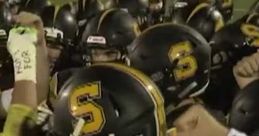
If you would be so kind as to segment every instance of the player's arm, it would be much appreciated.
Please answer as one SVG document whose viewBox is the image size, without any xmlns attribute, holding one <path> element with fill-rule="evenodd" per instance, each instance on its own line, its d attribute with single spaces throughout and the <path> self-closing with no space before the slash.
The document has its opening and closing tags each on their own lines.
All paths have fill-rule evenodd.
<svg viewBox="0 0 259 136">
<path fill-rule="evenodd" d="M 28 119 L 34 122 L 36 118 L 35 113 L 35 109 L 37 106 L 37 84 L 41 84 L 37 79 L 37 72 L 40 62 L 44 59 L 39 59 L 38 54 L 45 52 L 38 52 L 38 48 L 43 48 L 45 41 L 43 31 L 43 27 L 41 19 L 37 16 L 29 13 L 22 12 L 22 13 L 18 15 L 15 19 L 17 24 L 21 25 L 20 26 L 12 29 L 9 33 L 8 46 L 8 50 L 12 57 L 14 62 L 15 78 L 15 82 L 13 94 L 13 98 L 11 102 L 11 105 L 8 111 L 7 119 L 5 123 L 3 135 L 8 136 L 16 136 L 20 135 L 21 127 L 25 120 Z M 42 56 L 47 58 L 47 55 L 41 54 Z M 47 71 L 49 69 L 43 69 Z"/>
<path fill-rule="evenodd" d="M 191 107 L 182 115 L 174 122 L 174 124 L 176 127 L 177 134 L 170 136 L 247 136 L 246 134 L 238 131 L 234 129 L 228 128 L 219 123 L 210 113 L 206 111 L 206 110 L 203 106 L 199 105 L 195 105 Z"/>
<path fill-rule="evenodd" d="M 233 69 L 233 73 L 238 84 L 241 89 L 245 88 L 247 85 L 254 81 L 259 79 L 259 52 L 255 53 L 250 56 L 245 57 L 236 64 Z"/>
</svg>

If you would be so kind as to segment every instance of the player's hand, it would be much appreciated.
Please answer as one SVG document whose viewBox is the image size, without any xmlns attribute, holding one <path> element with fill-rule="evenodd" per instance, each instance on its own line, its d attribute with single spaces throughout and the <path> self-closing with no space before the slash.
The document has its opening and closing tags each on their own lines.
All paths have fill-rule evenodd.
<svg viewBox="0 0 259 136">
<path fill-rule="evenodd" d="M 228 130 L 227 128 L 226 128 L 222 125 L 200 105 L 195 105 L 191 107 L 174 122 L 174 126 L 176 127 L 177 131 L 177 136 L 227 136 Z"/>
<path fill-rule="evenodd" d="M 21 12 L 21 13 L 15 16 L 14 15 L 14 19 L 15 23 L 23 26 L 33 27 L 37 30 L 38 34 L 37 40 L 38 38 L 38 44 L 36 45 L 44 45 L 44 46 L 46 45 L 45 40 L 45 33 L 43 27 L 43 23 L 40 17 L 34 14 L 27 12 Z"/>
<path fill-rule="evenodd" d="M 233 69 L 233 73 L 238 84 L 241 89 L 242 89 L 250 83 L 254 81 L 255 80 L 259 79 L 259 52 L 252 54 L 251 56 L 245 57 L 235 65 Z"/>
<path fill-rule="evenodd" d="M 53 115 L 53 112 L 51 111 L 46 103 L 46 101 L 42 102 L 37 108 L 37 114 L 38 112 L 36 124 L 39 125 L 45 125 L 42 123 L 46 122 L 49 117 L 49 116 Z"/>
</svg>

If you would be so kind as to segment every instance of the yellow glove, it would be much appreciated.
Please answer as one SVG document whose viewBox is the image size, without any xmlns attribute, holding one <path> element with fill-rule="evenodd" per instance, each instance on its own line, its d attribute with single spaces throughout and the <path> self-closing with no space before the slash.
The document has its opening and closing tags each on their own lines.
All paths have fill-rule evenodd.
<svg viewBox="0 0 259 136">
<path fill-rule="evenodd" d="M 19 104 L 12 104 L 9 109 L 8 111 L 8 115 L 4 126 L 4 130 L 2 134 L 2 136 L 19 136 L 21 133 L 21 128 L 24 123 L 25 120 L 28 119 L 33 120 L 31 121 L 36 122 L 36 112 L 34 110 L 27 106 Z"/>
</svg>

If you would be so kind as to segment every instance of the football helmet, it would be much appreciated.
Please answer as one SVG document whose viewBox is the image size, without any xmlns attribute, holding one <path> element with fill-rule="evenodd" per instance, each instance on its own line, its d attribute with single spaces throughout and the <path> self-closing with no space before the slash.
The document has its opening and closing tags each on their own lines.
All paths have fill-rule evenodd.
<svg viewBox="0 0 259 136">
<path fill-rule="evenodd" d="M 109 9 L 117 7 L 117 2 L 114 0 L 78 0 L 76 4 L 74 5 L 76 12 L 76 17 L 78 22 L 79 30 L 79 40 L 80 40 L 85 27 L 86 27 L 87 23 L 89 23 L 90 20 L 102 12 Z"/>
<path fill-rule="evenodd" d="M 211 41 L 212 53 L 212 62 L 211 79 L 211 83 L 205 97 L 208 100 L 207 103 L 211 103 L 211 105 L 226 112 L 231 108 L 231 105 L 235 95 L 237 93 L 238 87 L 236 83 L 235 79 L 232 73 L 232 69 L 235 64 L 244 57 L 252 54 L 256 52 L 258 48 L 258 27 L 255 21 L 257 16 L 251 16 L 250 19 L 245 19 L 244 21 L 240 21 L 228 25 L 223 28 L 216 33 L 213 37 Z M 223 87 L 222 84 L 226 84 Z"/>
<path fill-rule="evenodd" d="M 240 91 L 235 98 L 233 102 L 232 108 L 230 112 L 229 121 L 229 126 L 238 130 L 244 132 L 249 135 L 255 134 L 256 130 L 258 135 L 258 128 L 259 126 L 257 122 L 259 121 L 259 110 L 257 106 L 258 106 L 258 94 L 259 96 L 258 87 L 259 86 L 258 81 L 254 81 L 244 88 L 244 90 Z"/>
<path fill-rule="evenodd" d="M 161 0 L 119 0 L 118 3 L 120 8 L 127 9 L 129 13 L 133 15 L 135 17 L 140 16 L 144 16 L 148 14 L 148 13 L 151 9 L 152 7 L 154 10 L 158 10 L 158 11 L 162 9 L 163 5 L 163 1 Z"/>
<path fill-rule="evenodd" d="M 83 46 L 86 47 L 89 53 L 92 62 L 94 62 L 95 61 L 93 57 L 93 51 L 97 49 L 102 50 L 106 50 L 111 54 L 106 55 L 110 55 L 114 53 L 119 54 L 121 54 L 116 57 L 111 61 L 121 60 L 123 56 L 126 52 L 126 48 L 140 33 L 139 27 L 137 23 L 133 17 L 127 12 L 123 10 L 119 9 L 111 9 L 105 11 L 91 20 L 87 25 L 83 34 L 82 39 Z"/>
<path fill-rule="evenodd" d="M 65 6 L 58 8 L 54 6 L 48 6 L 44 7 L 44 8 L 40 14 L 44 24 L 44 28 L 46 33 L 46 38 L 47 42 L 52 42 L 64 45 L 73 45 L 76 35 L 78 29 L 77 24 L 75 17 L 71 12 L 71 8 L 69 5 L 65 5 Z"/>
<path fill-rule="evenodd" d="M 141 30 L 143 30 L 155 24 L 159 23 L 163 21 L 163 17 L 161 15 L 162 9 L 163 11 L 164 5 L 163 0 L 119 0 L 118 3 L 119 8 L 125 9 L 126 10 L 137 20 Z"/>
<path fill-rule="evenodd" d="M 197 7 L 199 6 L 197 5 L 204 4 L 208 4 L 212 5 L 212 0 L 175 0 L 175 2 L 173 4 L 172 11 L 173 9 L 172 14 L 172 21 L 173 23 L 177 23 L 182 24 L 180 23 L 185 23 L 188 18 L 192 12 L 197 12 L 193 10 Z"/>
<path fill-rule="evenodd" d="M 214 34 L 216 32 L 221 29 L 224 25 L 224 20 L 220 12 L 213 7 L 206 3 L 202 3 L 198 5 L 197 5 L 193 11 L 191 12 L 186 21 L 187 24 L 198 31 L 199 32 L 205 37 L 207 41 L 211 41 L 210 40 Z"/>
<path fill-rule="evenodd" d="M 165 136 L 166 128 L 164 108 L 163 103 L 163 99 L 157 87 L 150 79 L 140 72 L 129 67 L 120 64 L 107 63 L 103 64 L 93 65 L 87 69 L 84 68 L 74 69 L 70 77 L 66 79 L 59 92 L 54 108 L 54 122 L 53 133 L 59 136 L 67 136 L 71 134 L 81 136 L 85 135 L 100 136 L 112 135 L 121 136 L 134 136 L 138 135 L 147 136 Z"/>
<path fill-rule="evenodd" d="M 78 0 L 77 4 L 78 8 L 77 16 L 77 20 L 81 20 L 86 19 L 88 20 L 94 17 L 101 12 L 105 10 L 112 9 L 110 8 L 114 8 L 118 5 L 117 4 L 115 0 Z"/>
<path fill-rule="evenodd" d="M 46 6 L 50 6 L 52 4 L 47 0 L 22 0 L 20 3 L 20 9 L 18 10 L 23 11 L 25 11 L 30 12 L 35 14 L 40 15 L 42 11 L 43 11 Z"/>
<path fill-rule="evenodd" d="M 161 90 L 164 96 L 166 105 L 176 102 L 183 99 L 187 97 L 191 97 L 196 96 L 202 93 L 205 89 L 209 82 L 210 58 L 210 47 L 205 38 L 193 29 L 187 26 L 168 23 L 156 25 L 143 32 L 132 44 L 129 48 L 129 58 L 132 66 L 142 71 L 149 76 L 157 83 Z"/>
<path fill-rule="evenodd" d="M 216 7 L 220 12 L 223 16 L 225 22 L 229 21 L 231 18 L 233 14 L 234 7 L 233 0 L 215 0 L 215 3 Z"/>
</svg>

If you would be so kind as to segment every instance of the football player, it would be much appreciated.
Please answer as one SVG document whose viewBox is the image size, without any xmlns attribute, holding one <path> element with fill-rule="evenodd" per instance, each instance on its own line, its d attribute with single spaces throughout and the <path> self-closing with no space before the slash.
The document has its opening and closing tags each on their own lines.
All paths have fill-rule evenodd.
<svg viewBox="0 0 259 136">
<path fill-rule="evenodd" d="M 126 51 L 127 46 L 131 44 L 134 39 L 141 33 L 138 25 L 134 18 L 127 12 L 123 10 L 119 9 L 111 9 L 103 12 L 91 20 L 90 20 L 85 29 L 82 38 L 82 42 L 83 48 L 87 50 L 84 53 L 88 52 L 88 58 L 90 63 L 107 62 L 115 61 L 122 63 L 127 63 L 127 59 L 125 56 L 127 53 L 127 49 Z"/>
<path fill-rule="evenodd" d="M 153 82 L 154 80 L 160 88 L 165 99 L 165 104 L 167 115 L 170 116 L 169 114 L 173 111 L 176 105 L 184 99 L 197 96 L 204 92 L 209 83 L 210 63 L 210 47 L 206 40 L 199 33 L 193 29 L 187 26 L 169 23 L 167 24 L 162 24 L 156 25 L 148 29 L 141 34 L 132 44 L 129 48 L 129 55 L 131 66 L 140 70 L 152 78 Z"/>
<path fill-rule="evenodd" d="M 69 67 L 74 64 L 71 63 L 73 62 L 66 62 L 70 60 L 66 58 L 70 55 L 63 53 L 65 54 L 61 54 L 61 51 L 68 50 L 67 46 L 68 47 L 73 45 L 73 41 L 76 34 L 77 28 L 76 22 L 75 19 L 69 10 L 69 9 L 68 5 L 60 8 L 55 17 L 55 7 L 50 5 L 41 9 L 36 13 L 40 13 L 42 19 L 44 23 L 44 35 L 46 38 L 47 46 L 48 64 L 43 67 L 38 67 L 40 74 L 45 75 L 50 75 L 50 72 L 61 70 L 64 68 Z M 49 80 L 49 77 L 42 76 L 42 77 L 38 78 L 42 81 L 37 84 L 38 90 L 42 90 L 43 91 L 38 91 L 38 103 L 40 103 L 46 99 L 48 92 L 48 86 L 42 86 L 40 83 L 44 83 L 43 82 L 48 84 Z M 12 85 L 8 85 L 7 87 L 3 88 L 4 90 L 9 89 L 3 93 L 1 97 L 2 97 L 2 102 L 4 109 L 6 112 L 9 106 L 9 105 L 12 98 L 12 89 L 13 85 L 12 78 L 11 79 L 7 81 Z M 6 77 L 1 77 L 1 81 L 2 79 L 6 82 Z M 49 70 L 45 68 L 46 66 L 51 67 L 49 72 Z M 8 61 L 12 62 L 12 60 L 8 59 L 4 61 Z M 8 69 L 10 73 L 12 73 L 12 69 Z M 31 9 L 36 9 L 35 7 Z M 32 3 L 35 1 L 31 1 Z M 12 66 L 9 67 L 12 68 Z M 61 60 L 60 58 L 61 55 Z M 58 61 L 56 60 L 59 59 Z M 54 66 L 55 63 L 55 68 Z"/>
</svg>

